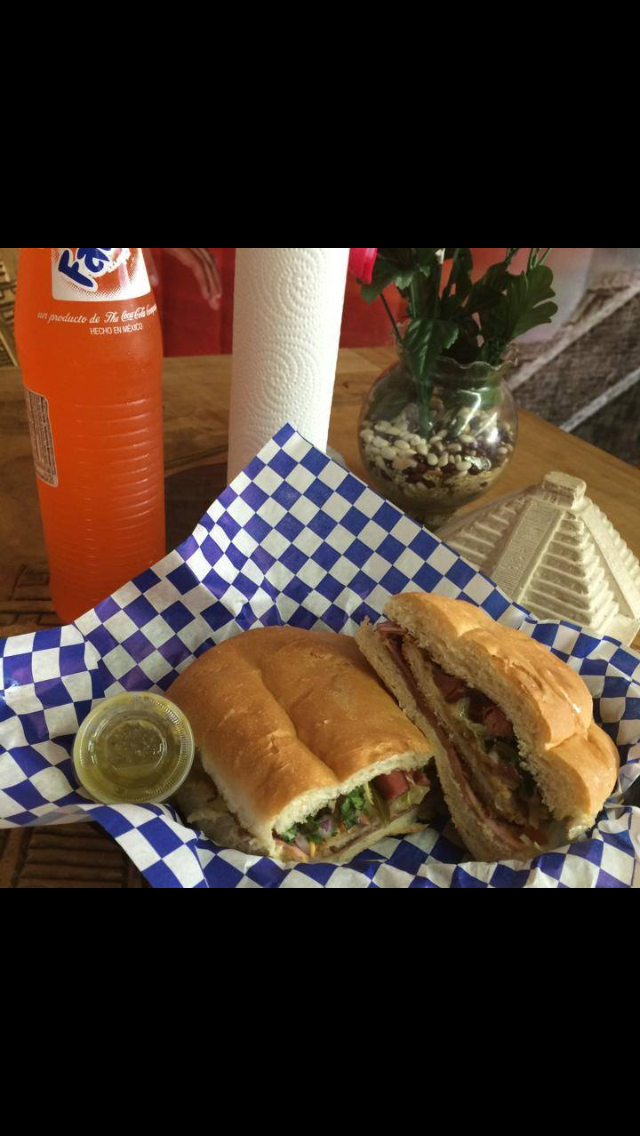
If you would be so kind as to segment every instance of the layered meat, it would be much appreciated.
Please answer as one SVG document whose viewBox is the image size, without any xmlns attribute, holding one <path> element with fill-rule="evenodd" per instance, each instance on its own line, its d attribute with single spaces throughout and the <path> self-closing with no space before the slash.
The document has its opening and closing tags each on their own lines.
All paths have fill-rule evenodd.
<svg viewBox="0 0 640 1136">
<path fill-rule="evenodd" d="M 471 808 L 504 839 L 521 849 L 523 844 L 536 848 L 556 847 L 563 841 L 558 825 L 544 803 L 538 785 L 522 758 L 513 726 L 502 708 L 480 691 L 442 669 L 412 637 L 395 623 L 382 623 L 375 628 L 401 672 L 421 711 L 439 732 L 441 741 L 448 754 L 450 767 Z"/>
</svg>

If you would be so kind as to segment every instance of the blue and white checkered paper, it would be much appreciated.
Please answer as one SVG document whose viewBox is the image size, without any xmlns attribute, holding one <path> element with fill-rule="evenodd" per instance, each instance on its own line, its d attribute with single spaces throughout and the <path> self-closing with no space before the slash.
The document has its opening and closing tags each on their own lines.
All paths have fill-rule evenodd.
<svg viewBox="0 0 640 1136">
<path fill-rule="evenodd" d="M 623 796 L 640 776 L 640 657 L 611 640 L 594 638 L 569 625 L 536 621 L 445 545 L 288 427 L 284 427 L 211 507 L 191 536 L 177 549 L 70 626 L 0 641 L 0 828 L 96 819 L 119 843 L 156 888 L 640 888 L 640 808 L 625 807 Z M 589 839 L 527 863 L 470 864 L 444 823 L 405 839 L 389 838 L 345 867 L 310 863 L 286 872 L 275 862 L 220 848 L 185 825 L 170 806 L 104 806 L 89 802 L 75 784 L 71 756 L 74 734 L 96 698 L 134 690 L 164 690 L 199 655 L 233 635 L 258 626 L 285 625 L 350 634 L 366 616 L 377 621 L 390 594 L 417 589 L 463 598 L 483 607 L 494 619 L 523 629 L 579 671 L 594 697 L 596 717 L 617 743 L 625 763 L 616 795 L 609 801 Z"/>
</svg>

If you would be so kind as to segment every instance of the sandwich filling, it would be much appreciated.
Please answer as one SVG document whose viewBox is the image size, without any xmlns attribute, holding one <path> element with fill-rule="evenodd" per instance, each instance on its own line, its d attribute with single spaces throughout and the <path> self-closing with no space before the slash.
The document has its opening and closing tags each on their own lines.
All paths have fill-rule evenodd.
<svg viewBox="0 0 640 1136">
<path fill-rule="evenodd" d="M 281 859 L 308 862 L 318 858 L 325 859 L 357 842 L 370 832 L 373 844 L 377 833 L 404 816 L 408 827 L 404 831 L 422 827 L 418 815 L 428 808 L 429 779 L 425 770 L 397 771 L 383 775 L 339 798 L 330 808 L 326 808 L 284 833 L 273 832 L 277 854 Z M 202 766 L 201 756 L 198 750 L 190 781 L 182 791 L 183 809 L 188 823 L 199 824 L 205 833 L 219 844 L 262 856 L 264 850 L 259 840 L 244 828 L 230 811 L 224 799 Z"/>
<path fill-rule="evenodd" d="M 430 784 L 426 769 L 410 771 L 397 771 L 379 776 L 338 799 L 332 807 L 322 809 L 314 816 L 282 833 L 273 832 L 279 855 L 285 859 L 310 860 L 319 855 L 326 859 L 333 851 L 342 850 L 360 840 L 370 830 L 373 838 L 377 830 L 385 828 L 394 821 L 410 813 L 417 814 L 429 791 Z"/>
<path fill-rule="evenodd" d="M 565 828 L 556 821 L 543 801 L 536 781 L 522 759 L 513 727 L 502 709 L 481 692 L 460 679 L 445 672 L 412 637 L 396 624 L 384 623 L 376 628 L 410 688 L 422 712 L 437 730 L 439 724 L 404 654 L 405 644 L 419 653 L 432 682 L 434 702 L 438 705 L 439 717 L 449 736 L 439 734 L 448 754 L 451 771 L 460 785 L 470 806 L 504 838 L 518 846 L 529 845 L 539 848 L 556 847 L 563 842 Z"/>
</svg>

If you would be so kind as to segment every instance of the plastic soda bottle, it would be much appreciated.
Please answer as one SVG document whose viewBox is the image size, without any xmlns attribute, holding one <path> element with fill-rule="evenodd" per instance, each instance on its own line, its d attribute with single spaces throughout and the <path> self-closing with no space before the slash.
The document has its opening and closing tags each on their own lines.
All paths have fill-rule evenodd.
<svg viewBox="0 0 640 1136">
<path fill-rule="evenodd" d="M 24 385 L 54 606 L 62 621 L 72 621 L 164 555 L 165 543 L 161 365 L 162 347 L 158 315 L 141 248 L 21 248 L 15 318 L 17 347 Z"/>
</svg>

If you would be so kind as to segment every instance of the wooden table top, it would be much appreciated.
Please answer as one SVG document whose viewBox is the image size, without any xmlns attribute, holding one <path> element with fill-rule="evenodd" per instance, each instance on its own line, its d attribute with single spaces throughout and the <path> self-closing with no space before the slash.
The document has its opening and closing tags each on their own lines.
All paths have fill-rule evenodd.
<svg viewBox="0 0 640 1136">
<path fill-rule="evenodd" d="M 164 369 L 168 547 L 173 547 L 191 531 L 198 519 L 225 485 L 231 360 L 228 356 L 167 359 Z M 46 561 L 20 376 L 16 368 L 0 369 L 0 625 L 10 629 L 22 622 L 53 623 L 56 618 L 48 598 Z M 636 555 L 640 556 L 638 509 L 640 502 L 640 471 L 527 412 L 520 412 L 520 432 L 515 455 L 504 475 L 477 504 L 537 482 L 549 471 L 559 470 L 587 480 L 589 495 L 604 511 Z M 355 473 L 367 480 L 358 451 L 357 422 L 361 404 L 375 378 L 394 356 L 391 348 L 342 350 L 340 354 L 329 439 Z"/>
<path fill-rule="evenodd" d="M 186 537 L 226 483 L 226 466 L 231 358 L 226 356 L 166 359 L 164 368 L 166 485 L 167 491 L 167 542 L 170 549 Z M 17 368 L 0 369 L 0 635 L 58 624 L 49 596 L 47 567 L 20 375 Z M 638 510 L 640 503 L 640 471 L 527 412 L 520 412 L 520 430 L 515 455 L 504 475 L 479 503 L 537 482 L 549 471 L 559 470 L 585 479 L 589 496 L 599 505 L 636 555 L 640 556 Z M 140 878 L 123 863 L 121 870 L 110 863 L 107 879 L 83 863 L 66 883 L 56 850 L 62 838 L 46 843 L 54 850 L 51 870 L 40 844 L 33 852 L 34 830 L 23 833 L 0 834 L 0 860 L 14 864 L 9 877 L 4 878 L 0 862 L 0 887 L 141 887 Z M 395 356 L 390 348 L 347 349 L 340 352 L 329 439 L 355 473 L 367 480 L 358 452 L 357 422 L 362 402 L 376 377 Z M 96 855 L 98 844 L 69 838 L 76 849 L 95 848 L 92 864 L 102 859 Z M 22 877 L 20 865 L 30 865 L 31 875 Z M 66 857 L 77 865 L 79 853 Z"/>
</svg>

